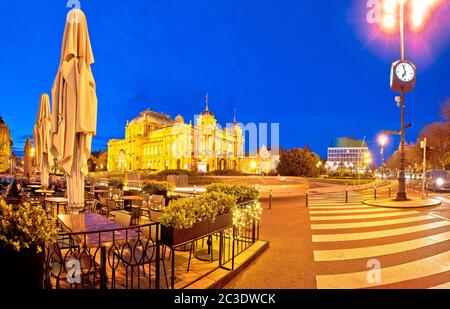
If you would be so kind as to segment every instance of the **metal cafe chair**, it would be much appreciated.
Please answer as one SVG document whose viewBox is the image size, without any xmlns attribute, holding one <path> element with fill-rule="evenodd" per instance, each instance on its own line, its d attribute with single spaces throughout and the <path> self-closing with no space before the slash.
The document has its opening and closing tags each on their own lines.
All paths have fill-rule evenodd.
<svg viewBox="0 0 450 309">
<path fill-rule="evenodd" d="M 66 261 L 70 260 L 70 258 L 75 257 L 79 260 L 81 265 L 82 271 L 82 280 L 89 282 L 89 276 L 91 275 L 95 276 L 100 274 L 100 266 L 90 254 L 79 254 L 79 246 L 74 244 L 70 244 L 69 246 L 65 245 L 67 239 L 60 239 L 51 245 L 47 265 L 51 265 L 50 273 L 50 277 L 56 278 L 56 288 L 59 288 L 61 280 L 67 279 L 66 266 Z"/>
<path fill-rule="evenodd" d="M 145 266 L 150 264 L 155 260 L 156 256 L 155 252 L 156 246 L 157 228 L 154 226 L 146 226 L 141 229 L 139 239 L 130 240 L 120 249 L 115 250 L 114 253 L 124 266 L 131 269 L 131 277 L 135 272 L 135 268 L 142 268 L 143 275 L 146 276 Z M 128 215 L 121 213 L 117 218 L 116 222 L 125 226 L 131 219 L 130 215 Z M 166 283 L 166 287 L 169 287 L 168 278 L 163 256 L 160 256 L 160 260 L 162 261 L 163 269 Z"/>
<path fill-rule="evenodd" d="M 165 199 L 163 195 L 152 195 L 150 200 L 150 204 L 153 209 L 159 209 L 165 206 Z"/>
</svg>

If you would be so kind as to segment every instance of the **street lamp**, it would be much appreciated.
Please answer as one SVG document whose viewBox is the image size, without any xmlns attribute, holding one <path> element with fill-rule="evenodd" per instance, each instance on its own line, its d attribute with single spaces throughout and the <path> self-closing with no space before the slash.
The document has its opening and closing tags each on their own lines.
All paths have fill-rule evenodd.
<svg viewBox="0 0 450 309">
<path fill-rule="evenodd" d="M 391 70 L 391 89 L 401 94 L 397 103 L 401 109 L 401 127 L 400 134 L 401 138 L 400 147 L 400 170 L 398 178 L 398 189 L 396 201 L 407 201 L 405 171 L 405 124 L 405 93 L 414 90 L 416 79 L 416 68 L 412 62 L 405 60 L 405 42 L 404 38 L 405 18 L 405 11 L 406 3 L 409 3 L 408 8 L 411 8 L 411 22 L 412 30 L 416 31 L 420 30 L 428 16 L 433 6 L 437 5 L 441 1 L 437 0 L 384 0 L 383 5 L 383 26 L 387 29 L 392 29 L 396 24 L 397 17 L 399 21 L 400 43 L 400 60 L 393 63 Z"/>
<path fill-rule="evenodd" d="M 378 138 L 378 142 L 381 147 L 380 154 L 381 154 L 382 162 L 381 169 L 382 181 L 384 178 L 384 148 L 387 142 L 387 136 L 383 134 L 381 134 Z"/>
</svg>

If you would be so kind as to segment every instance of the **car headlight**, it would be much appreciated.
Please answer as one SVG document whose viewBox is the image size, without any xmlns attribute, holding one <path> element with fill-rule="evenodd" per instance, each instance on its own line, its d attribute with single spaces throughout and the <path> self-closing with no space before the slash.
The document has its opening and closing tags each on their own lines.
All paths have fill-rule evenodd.
<svg viewBox="0 0 450 309">
<path fill-rule="evenodd" d="M 442 178 L 438 178 L 436 181 L 436 183 L 438 186 L 442 186 L 444 183 L 444 179 Z"/>
</svg>

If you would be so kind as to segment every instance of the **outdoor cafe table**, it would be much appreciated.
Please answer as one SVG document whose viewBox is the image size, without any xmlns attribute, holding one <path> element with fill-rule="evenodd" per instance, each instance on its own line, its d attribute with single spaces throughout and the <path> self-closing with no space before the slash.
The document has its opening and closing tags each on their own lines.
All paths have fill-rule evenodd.
<svg viewBox="0 0 450 309">
<path fill-rule="evenodd" d="M 56 204 L 57 207 L 56 210 L 57 215 L 59 215 L 59 208 L 60 204 L 67 205 L 68 203 L 68 199 L 63 197 L 50 197 L 45 199 L 46 202 L 50 202 L 52 204 Z"/>
<path fill-rule="evenodd" d="M 45 205 L 45 201 L 47 197 L 47 195 L 52 195 L 56 192 L 52 190 L 40 189 L 39 190 L 35 190 L 35 193 L 38 193 L 43 195 L 44 197 L 44 207 Z"/>
<path fill-rule="evenodd" d="M 127 202 L 128 205 L 125 207 L 128 207 L 131 211 L 132 205 L 132 201 L 143 201 L 144 199 L 144 197 L 142 196 L 132 195 L 128 196 L 122 195 L 119 199 L 125 202 Z M 137 208 L 139 208 L 138 206 Z"/>
<path fill-rule="evenodd" d="M 126 241 L 138 237 L 137 231 L 123 230 L 112 231 L 116 229 L 123 229 L 125 227 L 115 222 L 109 220 L 105 217 L 101 215 L 93 213 L 89 213 L 85 214 L 66 214 L 58 215 L 58 219 L 66 230 L 72 233 L 87 233 L 86 236 L 81 239 L 87 246 L 93 247 L 104 246 L 114 242 Z"/>
<path fill-rule="evenodd" d="M 109 220 L 105 217 L 98 214 L 89 213 L 87 214 L 72 214 L 58 215 L 58 220 L 63 225 L 63 229 L 72 233 L 81 233 L 82 236 L 76 237 L 88 247 L 100 247 L 101 263 L 102 267 L 100 280 L 102 288 L 106 288 L 106 283 L 107 279 L 106 272 L 106 246 L 120 242 L 140 238 L 137 230 L 115 230 L 126 228 L 119 224 Z"/>
<path fill-rule="evenodd" d="M 93 191 L 93 192 L 99 196 L 105 197 L 109 192 L 110 194 L 110 190 L 104 189 L 97 189 Z"/>
<path fill-rule="evenodd" d="M 30 185 L 27 185 L 27 188 L 38 189 L 42 188 L 41 187 L 41 185 L 39 184 L 34 184 Z"/>
</svg>

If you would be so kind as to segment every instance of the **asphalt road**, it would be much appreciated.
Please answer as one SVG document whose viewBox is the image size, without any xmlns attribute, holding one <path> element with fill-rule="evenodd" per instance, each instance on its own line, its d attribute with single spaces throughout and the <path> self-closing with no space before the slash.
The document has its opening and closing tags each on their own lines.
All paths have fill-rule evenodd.
<svg viewBox="0 0 450 309">
<path fill-rule="evenodd" d="M 272 210 L 268 210 L 268 200 L 264 198 L 262 202 L 264 209 L 261 225 L 261 238 L 270 241 L 270 248 L 244 271 L 231 281 L 226 288 L 250 289 L 255 288 L 370 288 L 374 287 L 389 288 L 450 288 L 450 193 L 430 193 L 430 197 L 438 198 L 443 202 L 440 206 L 421 209 L 384 209 L 361 204 L 361 199 L 365 197 L 360 194 L 350 194 L 349 204 L 343 203 L 342 193 L 323 193 L 311 197 L 309 207 L 305 208 L 304 190 L 299 190 L 297 196 L 290 194 L 274 196 L 272 202 Z M 381 281 L 371 282 L 367 277 L 369 273 L 368 263 L 373 260 L 379 261 L 381 269 Z"/>
</svg>

